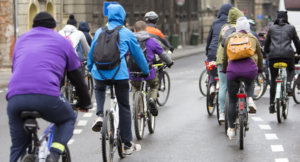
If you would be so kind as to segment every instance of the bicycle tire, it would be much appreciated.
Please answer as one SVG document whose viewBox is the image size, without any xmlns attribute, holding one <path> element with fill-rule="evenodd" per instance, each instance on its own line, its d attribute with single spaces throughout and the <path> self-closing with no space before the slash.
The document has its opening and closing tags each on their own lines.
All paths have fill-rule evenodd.
<svg viewBox="0 0 300 162">
<path fill-rule="evenodd" d="M 224 107 L 225 117 L 225 132 L 227 135 L 227 131 L 229 127 L 228 111 L 229 103 L 229 98 L 228 91 L 226 91 L 225 103 Z"/>
<path fill-rule="evenodd" d="M 209 106 L 208 103 L 209 103 L 212 98 L 213 101 L 214 97 L 213 98 L 210 94 L 209 96 L 210 92 L 209 89 L 211 88 L 207 88 L 207 94 L 208 94 L 206 98 L 206 104 L 207 112 L 209 116 L 212 116 L 215 110 L 215 106 L 213 103 L 213 106 Z"/>
<path fill-rule="evenodd" d="M 256 83 L 260 88 L 257 95 L 256 93 L 255 95 L 255 91 L 254 94 L 253 99 L 255 100 L 259 100 L 263 95 L 265 91 L 266 87 L 265 78 L 261 73 L 257 75 L 257 78 L 255 78 L 254 83 L 255 84 L 254 87 L 255 85 L 254 90 L 255 90 L 257 86 L 256 87 Z M 261 78 L 258 78 L 259 77 Z"/>
<path fill-rule="evenodd" d="M 143 138 L 144 133 L 145 123 L 144 108 L 144 99 L 143 94 L 139 91 L 135 93 L 134 110 L 133 109 L 134 113 L 134 126 L 135 134 L 137 139 L 140 140 Z"/>
<path fill-rule="evenodd" d="M 113 150 L 113 137 L 112 137 L 114 133 L 113 122 L 111 116 L 111 112 L 107 110 L 106 113 L 105 118 L 104 116 L 102 131 L 101 130 L 102 138 L 101 137 L 102 152 L 103 162 L 108 162 L 113 161 L 113 155 L 111 153 Z"/>
<path fill-rule="evenodd" d="M 70 152 L 68 146 L 65 146 L 65 149 L 61 156 L 61 162 L 71 162 L 71 157 Z"/>
<path fill-rule="evenodd" d="M 27 154 L 22 158 L 21 162 L 35 162 L 35 159 L 33 155 L 31 154 Z"/>
<path fill-rule="evenodd" d="M 217 111 L 216 109 L 217 113 L 217 120 L 219 125 L 222 125 L 222 123 L 223 122 L 219 121 L 220 114 L 219 110 L 220 112 L 219 105 L 219 97 L 218 99 L 219 94 L 217 92 L 216 97 L 216 105 Z"/>
<path fill-rule="evenodd" d="M 200 76 L 199 81 L 198 85 L 199 83 L 199 88 L 202 95 L 206 97 L 207 97 L 207 90 L 205 90 L 202 84 L 203 83 L 205 83 L 205 87 L 207 88 L 208 80 L 207 82 L 207 77 L 204 77 L 204 74 L 206 74 L 206 69 L 205 69 L 201 72 Z M 201 80 L 204 79 L 203 81 Z"/>
<path fill-rule="evenodd" d="M 293 88 L 293 98 L 296 104 L 300 104 L 300 89 L 299 91 L 296 84 L 294 81 Z"/>
<path fill-rule="evenodd" d="M 92 98 L 94 90 L 94 85 L 92 76 L 89 74 L 88 74 L 87 78 L 88 76 L 88 89 L 90 93 L 89 93 L 91 98 Z"/>
<path fill-rule="evenodd" d="M 287 95 L 285 99 L 286 101 L 286 102 L 283 113 L 283 118 L 286 119 L 287 119 L 289 108 L 289 98 Z"/>
<path fill-rule="evenodd" d="M 118 153 L 120 158 L 125 158 L 126 156 L 123 151 L 124 145 L 122 142 L 120 134 L 118 136 L 118 146 L 117 150 L 118 148 Z"/>
<path fill-rule="evenodd" d="M 164 83 L 160 85 L 164 85 L 163 90 L 160 90 L 158 91 L 159 95 L 157 98 L 157 102 L 159 106 L 164 106 L 166 103 L 169 97 L 170 91 L 170 79 L 169 75 L 165 70 L 164 73 L 163 77 L 161 81 Z M 164 93 L 161 92 L 165 92 L 166 90 L 167 92 L 165 96 L 165 99 L 161 101 L 160 100 Z M 167 87 L 167 91 L 165 88 Z M 166 84 L 167 82 L 167 85 Z"/>
<path fill-rule="evenodd" d="M 239 115 L 239 147 L 241 150 L 244 149 L 244 133 L 245 129 L 244 124 L 244 115 Z"/>
<path fill-rule="evenodd" d="M 277 119 L 278 123 L 281 123 L 282 121 L 282 100 L 281 102 L 282 98 L 282 93 L 280 93 L 280 99 L 276 99 L 276 103 L 277 115 Z"/>
<path fill-rule="evenodd" d="M 148 110 L 147 114 L 148 116 L 148 120 L 149 118 L 148 123 L 148 129 L 150 133 L 154 133 L 155 129 L 156 117 L 151 114 L 149 110 Z"/>
</svg>

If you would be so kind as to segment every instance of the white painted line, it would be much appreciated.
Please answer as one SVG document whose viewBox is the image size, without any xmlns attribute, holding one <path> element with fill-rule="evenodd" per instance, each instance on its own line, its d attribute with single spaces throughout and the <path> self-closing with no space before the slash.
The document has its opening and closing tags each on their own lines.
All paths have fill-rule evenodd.
<svg viewBox="0 0 300 162">
<path fill-rule="evenodd" d="M 0 90 L 0 94 L 1 93 L 4 91 Z"/>
<path fill-rule="evenodd" d="M 271 148 L 273 152 L 279 152 L 284 151 L 283 146 L 281 145 L 271 145 Z"/>
<path fill-rule="evenodd" d="M 266 139 L 269 140 L 273 140 L 278 139 L 277 135 L 275 134 L 265 134 Z"/>
<path fill-rule="evenodd" d="M 281 158 L 279 159 L 275 159 L 275 162 L 289 162 L 288 158 Z"/>
<path fill-rule="evenodd" d="M 76 125 L 79 126 L 86 126 L 87 122 L 87 120 L 79 120 L 78 124 Z"/>
<path fill-rule="evenodd" d="M 262 129 L 270 129 L 272 128 L 268 125 L 260 125 L 258 126 Z"/>
<path fill-rule="evenodd" d="M 251 118 L 255 121 L 264 121 L 259 117 L 253 117 Z"/>
<path fill-rule="evenodd" d="M 84 130 L 81 129 L 74 129 L 73 134 L 79 134 Z"/>
<path fill-rule="evenodd" d="M 83 117 L 91 117 L 93 114 L 94 113 L 84 113 Z"/>
<path fill-rule="evenodd" d="M 68 145 L 72 144 L 74 141 L 74 139 L 70 139 L 68 143 Z"/>
</svg>

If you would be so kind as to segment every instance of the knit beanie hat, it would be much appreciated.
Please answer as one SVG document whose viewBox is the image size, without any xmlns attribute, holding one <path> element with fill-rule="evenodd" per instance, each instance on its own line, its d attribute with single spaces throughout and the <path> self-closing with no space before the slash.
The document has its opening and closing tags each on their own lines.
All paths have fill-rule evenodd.
<svg viewBox="0 0 300 162">
<path fill-rule="evenodd" d="M 47 12 L 41 12 L 39 13 L 35 16 L 35 17 L 33 21 L 33 26 L 32 24 L 33 29 L 35 27 L 39 27 L 54 28 L 56 27 L 56 22 L 52 16 L 52 15 Z"/>
<path fill-rule="evenodd" d="M 277 11 L 277 19 L 286 19 L 284 20 L 288 21 L 288 18 L 287 11 Z"/>
<path fill-rule="evenodd" d="M 246 17 L 241 17 L 237 19 L 236 27 L 236 31 L 238 32 L 242 30 L 246 31 L 247 33 L 250 32 L 250 26 L 248 21 Z"/>
<path fill-rule="evenodd" d="M 68 18 L 67 24 L 75 26 L 77 29 L 77 22 L 73 14 L 72 14 L 70 15 L 69 16 L 69 20 Z"/>
</svg>

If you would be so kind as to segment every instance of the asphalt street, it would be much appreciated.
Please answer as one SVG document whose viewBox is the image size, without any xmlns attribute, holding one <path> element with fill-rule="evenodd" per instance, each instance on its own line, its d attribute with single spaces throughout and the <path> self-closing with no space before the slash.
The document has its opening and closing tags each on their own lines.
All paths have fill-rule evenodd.
<svg viewBox="0 0 300 162">
<path fill-rule="evenodd" d="M 249 116 L 250 129 L 246 134 L 244 146 L 244 150 L 240 150 L 238 146 L 238 138 L 234 140 L 229 140 L 224 131 L 224 125 L 219 125 L 217 121 L 216 113 L 212 116 L 208 116 L 206 109 L 206 98 L 201 95 L 198 86 L 198 81 L 200 74 L 204 67 L 205 54 L 200 54 L 183 58 L 176 60 L 174 65 L 171 69 L 167 69 L 171 79 L 171 91 L 169 99 L 166 105 L 159 108 L 159 114 L 156 120 L 156 131 L 150 135 L 146 127 L 143 140 L 137 140 L 132 130 L 134 142 L 142 145 L 142 150 L 120 160 L 116 152 L 114 161 L 127 162 L 163 162 L 167 161 L 184 162 L 198 162 L 200 161 L 207 162 L 293 162 L 300 161 L 300 137 L 300 119 L 298 115 L 300 114 L 300 108 L 290 97 L 290 109 L 288 118 L 278 125 L 276 114 L 269 114 L 268 108 L 269 98 L 269 89 L 260 100 L 256 101 L 258 109 L 257 114 Z M 102 161 L 100 134 L 92 131 L 91 127 L 96 117 L 95 108 L 86 113 L 79 113 L 75 129 L 74 134 L 68 145 L 70 149 L 73 162 L 97 162 Z M 1 161 L 9 161 L 9 157 L 11 141 L 9 132 L 8 119 L 6 111 L 7 103 L 5 97 L 7 89 L 3 88 L 0 91 L 0 141 L 1 145 L 0 150 L 0 157 Z M 49 123 L 39 120 L 41 130 L 45 129 Z"/>
</svg>

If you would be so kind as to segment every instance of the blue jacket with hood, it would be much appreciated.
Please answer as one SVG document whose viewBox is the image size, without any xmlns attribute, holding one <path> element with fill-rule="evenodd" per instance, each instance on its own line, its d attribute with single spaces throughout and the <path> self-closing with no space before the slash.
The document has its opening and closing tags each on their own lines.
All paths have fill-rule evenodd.
<svg viewBox="0 0 300 162">
<path fill-rule="evenodd" d="M 89 45 L 90 47 L 91 45 L 92 40 L 90 34 L 89 36 L 90 28 L 87 22 L 85 21 L 81 21 L 79 25 L 79 26 L 78 30 L 82 31 L 84 34 Z"/>
<path fill-rule="evenodd" d="M 119 30 L 120 42 L 120 55 L 121 61 L 120 66 L 121 66 L 119 71 L 115 77 L 115 80 L 124 80 L 129 79 L 129 74 L 127 68 L 127 64 L 125 59 L 125 55 L 129 50 L 138 65 L 141 69 L 143 73 L 144 74 L 148 74 L 149 70 L 146 59 L 145 58 L 137 40 L 133 33 L 128 29 L 126 28 L 122 28 Z M 123 26 L 123 19 L 124 21 L 126 15 L 125 11 L 121 5 L 110 5 L 109 9 L 108 10 L 108 23 L 107 27 L 110 31 L 120 25 Z M 96 32 L 92 42 L 91 48 L 88 54 L 88 58 L 87 63 L 88 69 L 92 74 L 93 78 L 97 80 L 104 80 L 100 75 L 95 65 L 94 66 L 93 54 L 94 48 L 99 36 L 102 31 L 100 27 Z M 117 67 L 111 70 L 101 70 L 101 74 L 108 79 L 111 79 L 117 70 L 118 66 Z"/>
<path fill-rule="evenodd" d="M 216 60 L 216 56 L 218 47 L 218 43 L 220 31 L 222 26 L 227 23 L 227 19 L 229 11 L 233 6 L 230 4 L 223 4 L 220 9 L 218 13 L 217 18 L 213 23 L 208 35 L 207 40 L 206 50 L 206 54 L 208 58 L 210 61 L 215 60 Z"/>
</svg>

